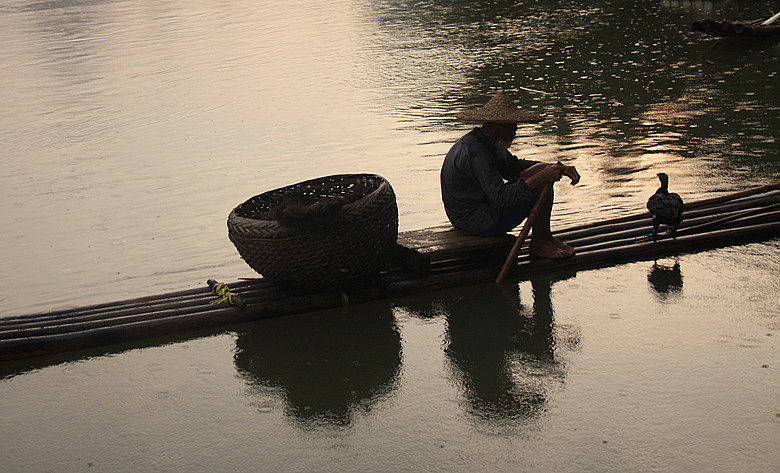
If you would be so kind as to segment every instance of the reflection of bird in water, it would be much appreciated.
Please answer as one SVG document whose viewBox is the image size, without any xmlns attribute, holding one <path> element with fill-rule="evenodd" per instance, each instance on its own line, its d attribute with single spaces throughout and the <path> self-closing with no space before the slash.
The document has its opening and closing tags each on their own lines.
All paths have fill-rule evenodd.
<svg viewBox="0 0 780 473">
<path fill-rule="evenodd" d="M 648 275 L 648 280 L 653 288 L 658 294 L 662 295 L 681 291 L 683 286 L 683 279 L 679 262 L 675 261 L 673 266 L 664 265 L 654 262 L 651 272 Z"/>
<path fill-rule="evenodd" d="M 647 203 L 647 207 L 652 216 L 653 234 L 653 239 L 657 239 L 658 230 L 661 224 L 669 225 L 672 228 L 668 231 L 669 236 L 674 236 L 683 218 L 684 203 L 679 194 L 668 192 L 668 185 L 669 179 L 666 173 L 658 173 L 657 175 L 661 183 L 661 187 L 650 197 Z"/>
</svg>

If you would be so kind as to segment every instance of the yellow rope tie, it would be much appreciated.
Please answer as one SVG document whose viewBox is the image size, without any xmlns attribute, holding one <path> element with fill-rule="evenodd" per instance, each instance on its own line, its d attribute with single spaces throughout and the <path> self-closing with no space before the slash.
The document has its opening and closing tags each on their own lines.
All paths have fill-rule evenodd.
<svg viewBox="0 0 780 473">
<path fill-rule="evenodd" d="M 234 295 L 226 284 L 220 282 L 213 285 L 212 292 L 219 296 L 218 298 L 209 302 L 211 304 L 220 304 L 226 302 L 230 305 L 237 305 L 233 299 Z"/>
<path fill-rule="evenodd" d="M 342 291 L 340 293 L 342 305 L 343 306 L 345 307 L 350 305 L 349 300 L 349 298 L 346 292 Z"/>
</svg>

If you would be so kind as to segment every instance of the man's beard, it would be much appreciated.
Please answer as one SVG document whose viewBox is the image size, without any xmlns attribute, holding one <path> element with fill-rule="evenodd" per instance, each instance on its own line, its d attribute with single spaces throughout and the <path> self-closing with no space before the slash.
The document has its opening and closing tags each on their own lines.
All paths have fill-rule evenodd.
<svg viewBox="0 0 780 473">
<path fill-rule="evenodd" d="M 506 160 L 509 154 L 508 150 L 512 143 L 514 138 L 506 140 L 500 140 L 495 143 L 496 151 L 496 155 L 499 160 Z"/>
</svg>

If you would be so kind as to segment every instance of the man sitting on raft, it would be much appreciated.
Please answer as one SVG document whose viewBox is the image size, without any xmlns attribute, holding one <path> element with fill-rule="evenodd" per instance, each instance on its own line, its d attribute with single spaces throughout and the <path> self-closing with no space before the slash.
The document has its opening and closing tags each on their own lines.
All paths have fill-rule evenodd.
<svg viewBox="0 0 780 473">
<path fill-rule="evenodd" d="M 553 236 L 550 229 L 550 219 L 553 201 L 552 185 L 564 176 L 570 177 L 572 185 L 578 184 L 580 177 L 574 166 L 566 166 L 560 163 L 552 164 L 518 158 L 508 151 L 517 131 L 517 123 L 539 122 L 544 119 L 535 113 L 520 110 L 504 92 L 500 92 L 480 109 L 463 111 L 457 114 L 458 119 L 483 123 L 481 127 L 477 127 L 456 142 L 445 157 L 440 174 L 442 198 L 447 216 L 456 229 L 468 235 L 489 236 L 503 234 L 516 227 L 529 215 L 541 191 L 546 187 L 550 188 L 535 220 L 529 248 L 532 255 L 547 258 L 567 258 L 575 253 L 573 248 Z"/>
</svg>

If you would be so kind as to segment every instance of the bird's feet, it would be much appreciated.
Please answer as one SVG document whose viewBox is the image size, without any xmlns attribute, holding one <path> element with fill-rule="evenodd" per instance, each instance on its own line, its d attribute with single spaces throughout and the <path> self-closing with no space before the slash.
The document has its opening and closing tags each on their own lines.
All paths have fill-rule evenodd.
<svg viewBox="0 0 780 473">
<path fill-rule="evenodd" d="M 671 228 L 667 229 L 663 232 L 660 232 L 656 229 L 654 229 L 651 235 L 651 239 L 654 241 L 661 239 L 667 239 L 671 238 L 672 239 L 676 238 L 677 234 L 677 230 L 676 226 Z"/>
</svg>

